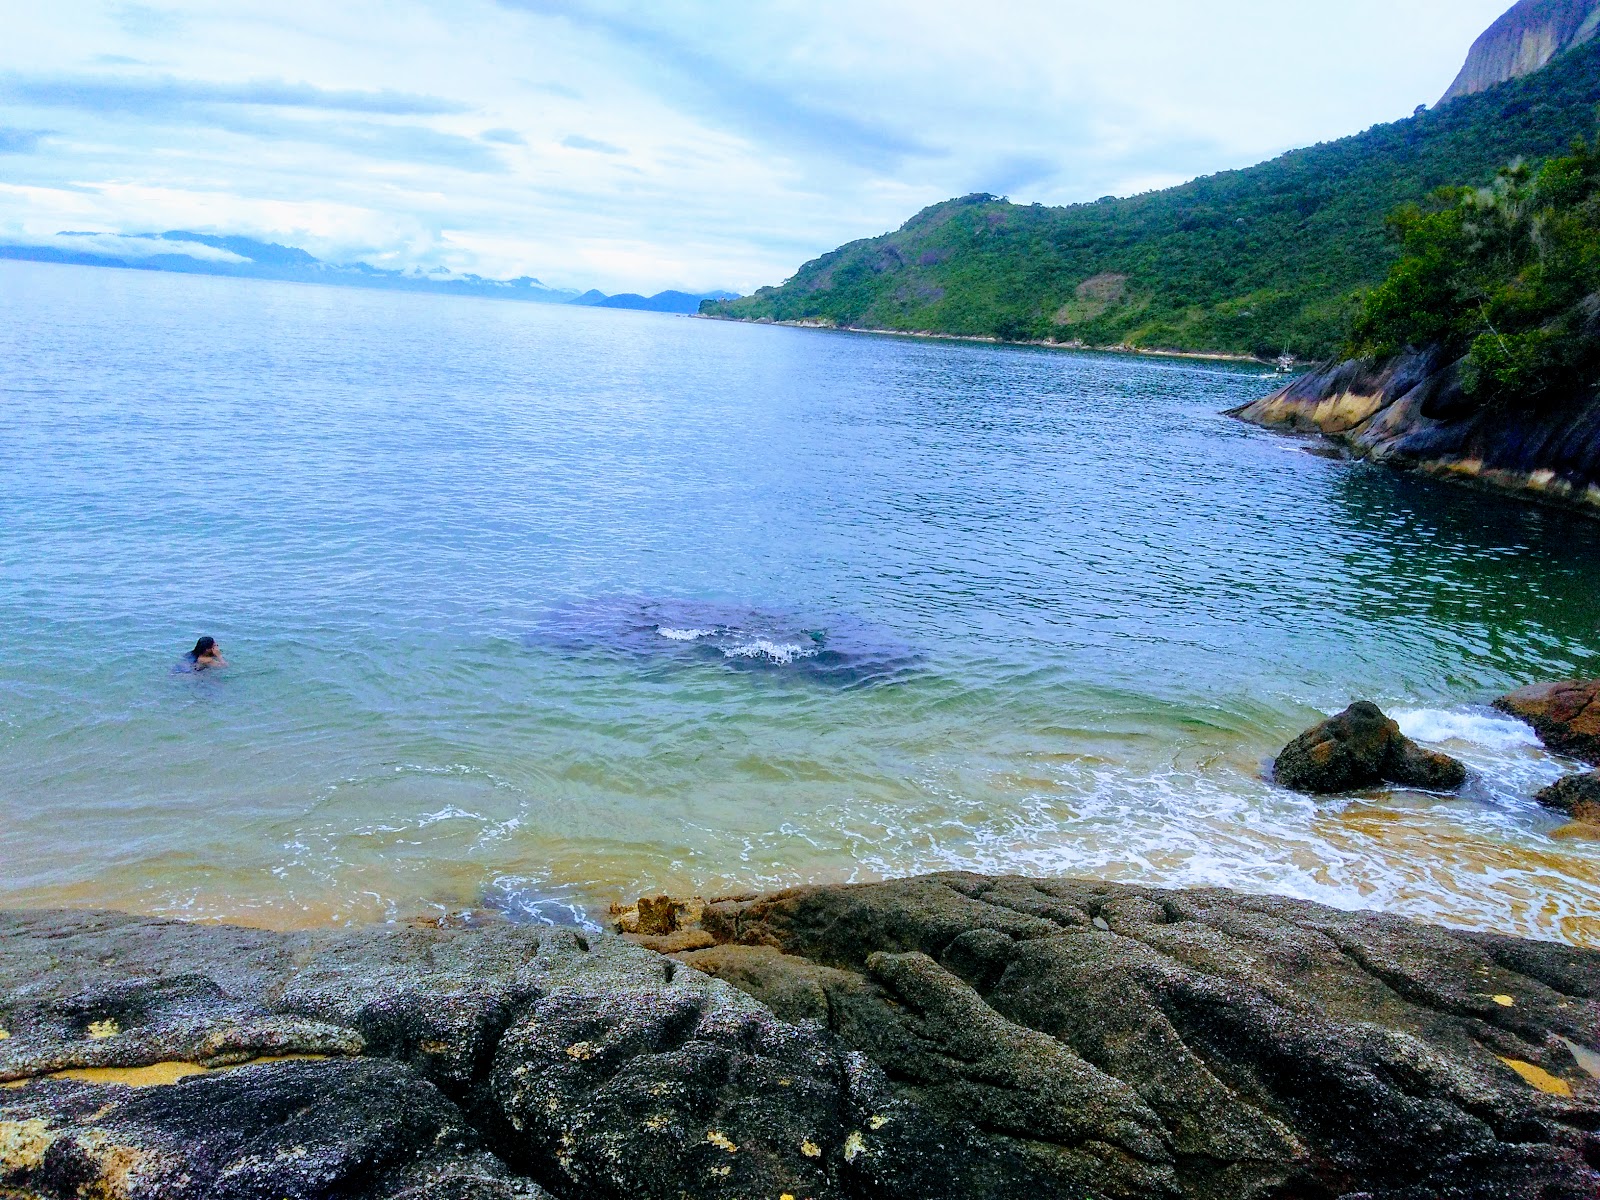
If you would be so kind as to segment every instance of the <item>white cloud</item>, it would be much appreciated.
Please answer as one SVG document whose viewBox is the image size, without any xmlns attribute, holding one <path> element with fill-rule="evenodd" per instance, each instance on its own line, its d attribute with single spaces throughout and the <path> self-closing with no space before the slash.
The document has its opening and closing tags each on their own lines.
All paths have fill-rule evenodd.
<svg viewBox="0 0 1600 1200">
<path fill-rule="evenodd" d="M 243 263 L 250 260 L 231 251 L 184 239 L 166 239 L 150 236 L 78 231 L 64 231 L 53 236 L 21 235 L 12 244 L 48 247 L 72 252 L 135 260 L 143 260 L 165 255 L 180 255 L 202 260 L 224 263 Z"/>
<path fill-rule="evenodd" d="M 0 55 L 0 95 L 9 128 L 0 227 L 45 235 L 67 227 L 139 232 L 180 227 L 299 244 L 319 256 L 511 276 L 531 273 L 554 285 L 625 290 L 748 288 L 786 278 L 804 259 L 844 241 L 894 228 L 920 206 L 976 189 L 1050 203 L 1091 199 L 1255 162 L 1278 151 L 1398 118 L 1444 91 L 1471 42 L 1509 0 L 1348 0 L 1340 6 L 1286 5 L 1265 0 L 1150 0 L 1120 7 L 1093 0 L 993 0 L 980 13 L 952 0 L 656 0 L 351 0 L 338 6 L 249 0 L 223 6 L 192 0 L 140 5 L 61 0 L 14 8 Z"/>
</svg>

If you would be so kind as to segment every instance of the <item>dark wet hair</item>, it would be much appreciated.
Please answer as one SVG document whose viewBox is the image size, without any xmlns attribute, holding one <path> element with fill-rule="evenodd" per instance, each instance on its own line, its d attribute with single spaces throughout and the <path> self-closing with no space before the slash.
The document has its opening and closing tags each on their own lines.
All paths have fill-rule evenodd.
<svg viewBox="0 0 1600 1200">
<path fill-rule="evenodd" d="M 206 655 L 214 653 L 216 645 L 215 639 L 210 636 L 202 636 L 197 640 L 194 649 L 186 656 L 192 661 Z"/>
</svg>

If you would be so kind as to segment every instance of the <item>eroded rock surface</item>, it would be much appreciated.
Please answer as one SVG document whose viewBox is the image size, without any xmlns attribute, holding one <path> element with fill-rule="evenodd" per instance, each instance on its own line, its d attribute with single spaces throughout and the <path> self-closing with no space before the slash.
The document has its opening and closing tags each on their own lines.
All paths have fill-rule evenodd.
<svg viewBox="0 0 1600 1200">
<path fill-rule="evenodd" d="M 1582 1064 L 1600 1044 L 1600 952 L 1455 932 L 1374 914 L 1350 914 L 1299 901 L 1208 890 L 1177 892 L 1076 880 L 1031 880 L 951 874 L 881 884 L 800 889 L 757 900 L 709 905 L 702 921 L 725 944 L 683 956 L 796 1020 L 816 1020 L 883 1066 L 902 1094 L 936 1115 L 969 1121 L 1053 1182 L 1043 1194 L 1233 1198 L 1260 1197 L 1589 1197 L 1600 1193 L 1600 1085 Z"/>
<path fill-rule="evenodd" d="M 1291 741 L 1278 756 L 1274 768 L 1275 780 L 1287 788 L 1314 793 L 1335 793 L 1387 783 L 1433 791 L 1453 791 L 1464 785 L 1468 774 L 1463 764 L 1447 755 L 1422 748 L 1401 733 L 1398 725 L 1371 702 L 1360 701 Z"/>
<path fill-rule="evenodd" d="M 1600 766 L 1600 679 L 1539 684 L 1517 690 L 1495 701 L 1495 707 L 1531 724 L 1548 748 Z"/>
<path fill-rule="evenodd" d="M 821 1029 L 785 1024 L 742 991 L 617 937 L 497 924 L 468 929 L 390 928 L 289 935 L 94 913 L 0 913 L 0 1083 L 0 1130 L 0 1195 L 279 1200 L 451 1197 L 486 1200 L 544 1196 L 714 1200 L 789 1191 L 798 1197 L 955 1196 L 950 1180 L 987 1171 L 995 1156 L 983 1140 L 937 1139 L 939 1127 L 890 1091 L 879 1069 Z"/>
<path fill-rule="evenodd" d="M 0 913 L 0 1197 L 195 1200 L 715 1200 L 1181 1198 L 1591 1197 L 1600 1189 L 1600 1096 L 1584 1062 L 1600 1072 L 1600 955 L 1563 946 L 1465 934 L 1288 900 L 949 874 L 888 884 L 812 889 L 706 905 L 697 933 L 718 943 L 671 960 L 620 937 L 498 924 L 452 929 L 397 927 L 289 935 L 89 913 Z"/>
</svg>

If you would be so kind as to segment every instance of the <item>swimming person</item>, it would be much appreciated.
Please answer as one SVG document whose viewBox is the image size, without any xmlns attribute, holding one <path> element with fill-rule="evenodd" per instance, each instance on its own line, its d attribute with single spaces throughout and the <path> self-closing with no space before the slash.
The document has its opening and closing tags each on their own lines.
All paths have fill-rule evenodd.
<svg viewBox="0 0 1600 1200">
<path fill-rule="evenodd" d="M 193 650 L 186 654 L 185 659 L 191 670 L 198 671 L 227 665 L 221 655 L 215 639 L 210 636 L 202 636 L 197 641 Z"/>
</svg>

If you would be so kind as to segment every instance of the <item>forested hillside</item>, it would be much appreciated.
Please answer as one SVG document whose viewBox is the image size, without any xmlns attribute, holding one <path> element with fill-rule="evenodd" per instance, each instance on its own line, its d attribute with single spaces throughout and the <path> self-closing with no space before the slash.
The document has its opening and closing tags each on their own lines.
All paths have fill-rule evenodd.
<svg viewBox="0 0 1600 1200">
<path fill-rule="evenodd" d="M 1356 308 L 1355 293 L 1382 281 L 1401 252 L 1385 220 L 1399 205 L 1424 201 L 1437 187 L 1487 185 L 1513 159 L 1545 159 L 1595 131 L 1600 93 L 1600 40 L 1563 54 L 1540 72 L 1348 138 L 1292 152 L 1252 168 L 1210 176 L 1165 191 L 1062 208 L 1016 205 L 986 194 L 964 197 L 924 209 L 896 232 L 848 244 L 804 265 L 789 282 L 738 300 L 703 305 L 707 314 L 749 319 L 816 321 L 840 326 L 1182 350 L 1325 357 L 1342 347 Z"/>
</svg>

